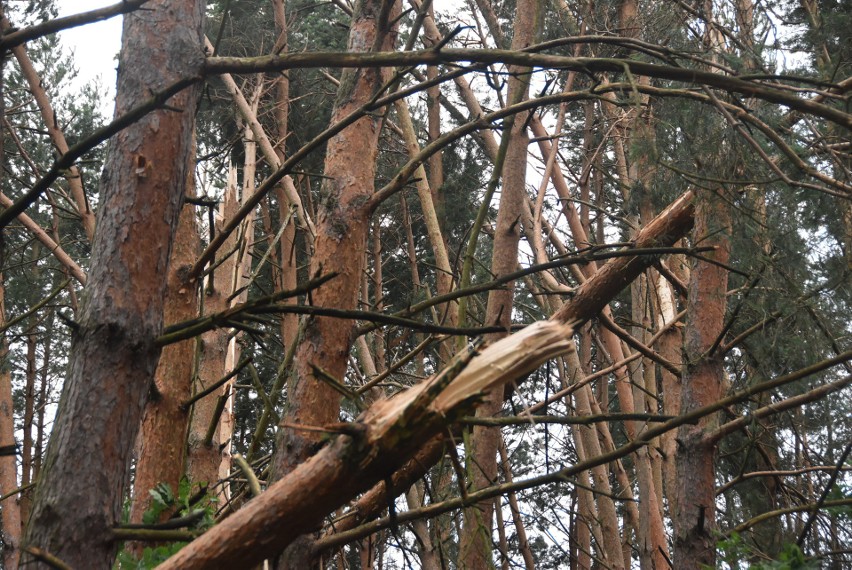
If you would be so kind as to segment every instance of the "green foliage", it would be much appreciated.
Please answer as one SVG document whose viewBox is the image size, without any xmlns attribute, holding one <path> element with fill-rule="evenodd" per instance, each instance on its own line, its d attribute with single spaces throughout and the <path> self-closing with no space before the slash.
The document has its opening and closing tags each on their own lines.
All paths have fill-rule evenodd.
<svg viewBox="0 0 852 570">
<path fill-rule="evenodd" d="M 720 553 L 719 562 L 727 567 L 734 569 L 746 568 L 750 570 L 817 570 L 820 566 L 817 560 L 806 557 L 800 548 L 794 543 L 785 544 L 775 560 L 762 560 L 754 562 L 746 562 L 750 559 L 756 558 L 756 551 L 748 545 L 740 534 L 735 532 L 729 537 L 718 542 L 717 546 Z"/>
<path fill-rule="evenodd" d="M 208 495 L 197 492 L 198 485 L 192 484 L 185 476 L 179 483 L 177 496 L 168 484 L 162 482 L 149 492 L 152 498 L 151 506 L 143 515 L 143 524 L 154 525 L 158 523 L 164 513 L 173 512 L 175 517 L 203 510 L 203 515 L 192 525 L 191 529 L 203 531 L 213 526 L 216 509 L 216 499 Z M 141 558 L 137 559 L 132 553 L 126 550 L 120 551 L 114 568 L 124 570 L 148 570 L 156 567 L 181 549 L 187 543 L 178 541 L 160 545 L 147 547 L 143 550 Z"/>
<path fill-rule="evenodd" d="M 121 551 L 118 555 L 115 568 L 123 570 L 147 570 L 155 568 L 181 549 L 185 543 L 176 542 L 161 546 L 153 547 L 146 547 L 143 552 L 141 558 L 137 560 L 132 554 L 126 551 Z"/>
</svg>

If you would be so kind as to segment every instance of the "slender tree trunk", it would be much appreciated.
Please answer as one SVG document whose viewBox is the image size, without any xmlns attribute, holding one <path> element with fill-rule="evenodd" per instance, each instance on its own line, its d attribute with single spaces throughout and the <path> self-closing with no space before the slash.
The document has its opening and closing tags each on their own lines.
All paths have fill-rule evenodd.
<svg viewBox="0 0 852 570">
<path fill-rule="evenodd" d="M 117 546 L 110 531 L 119 519 L 129 473 L 129 461 L 160 352 L 154 341 L 161 330 L 168 261 L 183 198 L 198 89 L 190 88 L 169 100 L 170 109 L 152 113 L 115 136 L 110 147 L 102 180 L 101 203 L 85 304 L 72 341 L 69 369 L 24 542 L 26 546 L 47 552 L 75 568 L 110 569 Z M 202 34 L 203 4 L 192 0 L 153 0 L 145 9 L 125 16 L 115 112 L 122 113 L 150 97 L 151 91 L 198 74 L 203 63 Z M 26 556 L 34 569 L 49 565 Z"/>
<path fill-rule="evenodd" d="M 32 481 L 32 461 L 34 408 L 36 372 L 36 348 L 37 340 L 33 323 L 26 337 L 26 362 L 24 396 L 24 407 L 22 433 L 23 432 L 21 455 L 21 486 L 28 486 Z M 28 520 L 32 497 L 31 493 L 24 491 L 21 496 L 20 505 L 22 522 Z"/>
<path fill-rule="evenodd" d="M 717 422 L 715 415 L 702 419 L 696 426 L 682 426 L 678 432 L 677 474 L 678 478 L 678 510 L 674 515 L 675 566 L 685 570 L 698 569 L 705 566 L 715 567 L 715 444 L 707 445 L 702 443 L 703 434 Z M 709 263 L 699 261 L 692 271 L 689 289 L 687 324 L 685 335 L 685 362 L 682 392 L 681 415 L 716 401 L 721 397 L 724 377 L 723 356 L 717 349 L 716 342 L 724 326 L 728 275 L 725 268 Z M 727 264 L 729 256 L 730 212 L 726 198 L 719 193 L 706 192 L 697 198 L 694 235 L 694 240 L 717 248 L 707 256 L 720 264 Z"/>
<path fill-rule="evenodd" d="M 247 300 L 248 278 L 251 274 L 254 241 L 256 209 L 243 220 L 240 228 L 238 248 L 231 271 L 228 289 L 228 307 L 233 307 Z M 235 421 L 233 407 L 235 392 L 236 376 L 232 376 L 225 384 L 220 392 L 220 398 L 224 398 L 224 407 L 220 415 L 216 441 L 213 443 L 220 451 L 220 460 L 218 466 L 218 479 L 222 481 L 227 479 L 232 466 L 232 447 Z M 255 189 L 255 178 L 257 163 L 257 142 L 250 126 L 246 125 L 244 129 L 244 137 L 243 144 L 245 152 L 242 189 L 239 202 L 244 203 L 253 196 Z M 238 341 L 241 332 L 229 335 L 225 357 L 224 370 L 225 375 L 230 375 L 236 370 L 241 354 L 241 347 Z M 252 114 L 256 116 L 263 85 L 262 77 L 258 76 L 250 102 Z M 230 483 L 225 483 L 220 492 L 220 499 L 224 502 L 230 500 Z"/>
<path fill-rule="evenodd" d="M 292 215 L 290 202 L 283 187 L 289 180 L 285 180 L 275 188 L 278 200 L 280 224 L 288 223 L 279 243 L 280 255 L 278 286 L 280 290 L 292 290 L 296 288 L 297 277 L 296 225 Z M 282 72 L 275 80 L 276 93 L 275 116 L 277 127 L 277 142 L 273 148 L 281 163 L 286 155 L 286 142 L 289 135 L 289 90 L 290 83 L 288 74 Z M 274 17 L 282 53 L 287 52 L 289 30 L 286 15 L 286 4 L 284 0 L 273 0 Z M 282 341 L 285 347 L 289 347 L 295 340 L 298 329 L 298 316 L 294 314 L 284 314 L 281 318 Z M 296 304 L 297 298 L 284 300 L 284 304 Z"/>
<path fill-rule="evenodd" d="M 311 266 L 311 275 L 336 271 L 338 276 L 313 293 L 313 305 L 349 309 L 356 308 L 364 263 L 369 220 L 368 200 L 373 191 L 381 118 L 370 115 L 361 119 L 329 141 L 326 152 L 325 175 L 317 224 L 317 236 Z M 302 341 L 298 348 L 288 391 L 289 403 L 278 437 L 272 467 L 273 479 L 280 479 L 313 454 L 320 443 L 319 434 L 288 427 L 293 425 L 322 426 L 339 420 L 339 394 L 320 378 L 323 373 L 337 379 L 343 379 L 350 347 L 352 323 L 329 318 L 311 317 Z M 399 10 L 398 2 L 381 2 L 374 0 L 361 0 L 356 6 L 350 30 L 349 51 L 392 50 L 395 42 L 394 22 Z M 388 77 L 388 69 L 350 69 L 343 72 L 331 122 L 336 122 L 367 102 Z M 293 544 L 281 562 L 284 567 L 299 569 L 308 567 L 311 554 L 308 539 Z"/>
<path fill-rule="evenodd" d="M 673 431 L 661 436 L 662 466 L 665 494 L 668 504 L 668 515 L 671 519 L 678 510 L 677 498 L 676 435 Z M 661 369 L 662 411 L 664 415 L 679 415 L 680 411 L 682 378 L 666 369 Z M 657 315 L 657 327 L 661 328 L 673 322 L 677 313 L 677 301 L 674 289 L 659 275 L 656 288 L 659 311 Z M 670 326 L 658 340 L 658 353 L 665 359 L 681 366 L 682 331 L 679 326 Z M 675 264 L 681 265 L 678 259 Z"/>
<path fill-rule="evenodd" d="M 35 69 L 29 57 L 25 45 L 15 47 L 12 51 L 19 64 L 22 73 L 27 82 L 30 91 L 39 109 L 48 134 L 57 150 L 62 154 L 68 152 L 69 146 L 62 130 L 57 123 L 56 115 L 41 79 Z M 89 242 L 93 241 L 95 230 L 95 215 L 91 208 L 85 193 L 80 172 L 75 164 L 67 170 L 65 177 L 68 184 L 73 201 Z M 9 24 L 7 20 L 3 18 L 2 28 L 7 28 Z"/>
<path fill-rule="evenodd" d="M 432 195 L 432 199 L 439 221 L 445 220 L 445 198 L 443 190 L 444 179 L 443 160 L 443 150 L 432 155 L 428 161 L 428 180 Z M 428 139 L 430 143 L 439 138 L 441 134 L 440 99 L 440 86 L 436 85 L 427 89 L 427 123 Z M 430 2 L 428 8 L 428 13 L 426 17 L 431 23 L 430 29 L 436 28 L 434 17 L 434 4 Z M 438 68 L 434 66 L 427 66 L 426 75 L 429 80 L 435 79 L 438 75 Z M 433 38 L 432 45 L 438 41 Z"/>
<path fill-rule="evenodd" d="M 528 156 L 528 138 L 524 116 L 515 116 L 511 121 L 511 131 L 503 169 L 503 183 L 494 236 L 491 271 L 498 277 L 514 271 L 517 266 L 517 256 L 521 225 L 520 215 L 526 196 L 526 168 Z M 489 500 L 464 510 L 464 526 L 460 541 L 460 566 L 471 570 L 492 567 L 493 563 L 491 551 L 494 501 Z M 496 427 L 473 426 L 468 462 L 468 485 L 475 490 L 494 484 L 497 477 L 497 456 L 501 438 L 500 429 Z M 505 336 L 511 326 L 514 288 L 512 283 L 503 288 L 489 292 L 485 318 L 486 324 L 504 326 L 507 332 L 489 336 L 492 341 Z M 534 42 L 540 7 L 538 0 L 523 0 L 517 3 L 512 49 L 519 50 L 527 47 Z M 510 67 L 509 102 L 516 103 L 525 100 L 529 93 L 530 69 Z M 501 386 L 486 396 L 486 402 L 476 411 L 479 416 L 493 416 L 502 408 L 504 392 Z"/>
<path fill-rule="evenodd" d="M 0 323 L 4 330 L 0 334 L 0 446 L 15 446 L 15 411 L 12 401 L 12 372 L 8 361 L 9 345 L 6 339 L 6 285 L 0 271 Z M 3 548 L 3 568 L 17 568 L 22 533 L 20 504 L 17 497 L 13 495 L 0 504 L 0 538 Z M 13 455 L 2 455 L 0 459 L 0 495 L 6 495 L 18 488 L 18 472 L 17 457 Z M 0 57 L 0 121 L 6 121 L 5 71 L 6 57 Z M 0 181 L 5 173 L 6 159 L 5 149 L 6 129 L 0 129 Z M 6 252 L 5 233 L 0 232 L 0 269 L 6 265 Z M 2 6 L 0 6 L 0 16 L 5 20 Z"/>
<path fill-rule="evenodd" d="M 622 570 L 625 566 L 620 548 L 621 540 L 617 513 L 613 499 L 612 487 L 610 483 L 607 465 L 600 465 L 591 469 L 592 482 L 597 493 L 595 497 L 598 517 L 596 523 L 600 528 L 600 537 L 598 537 L 598 558 L 608 567 Z M 585 456 L 581 459 L 588 459 L 600 456 L 603 452 L 597 429 L 594 425 L 585 425 L 578 428 Z M 593 397 L 590 386 L 586 385 L 579 388 L 574 395 L 576 415 L 590 415 L 594 413 L 591 402 Z M 569 370 L 580 370 L 580 364 L 576 352 L 566 356 Z"/>
<path fill-rule="evenodd" d="M 416 547 L 423 570 L 439 570 L 442 568 L 438 552 L 431 537 L 428 526 L 426 521 L 422 520 L 412 521 L 412 529 L 417 541 Z M 409 510 L 420 508 L 423 504 L 423 496 L 421 491 L 422 483 L 412 485 L 406 493 L 406 497 Z"/>
<path fill-rule="evenodd" d="M 0 447 L 8 448 L 16 445 L 14 433 L 15 428 L 10 365 L 8 361 L 9 350 L 5 331 L 0 334 Z M 3 568 L 17 569 L 22 528 L 22 521 L 18 498 L 14 495 L 7 498 L 0 506 L 0 536 L 3 552 Z M 0 455 L 0 495 L 6 495 L 18 488 L 16 454 Z M 5 326 L 5 285 L 2 273 L 0 273 L 0 326 Z M 5 245 L 0 234 L 0 267 L 5 266 Z M 0 165 L 3 164 L 3 155 L 0 149 Z M 2 116 L 2 102 L 0 102 L 0 116 Z M 2 74 L 2 62 L 0 62 L 0 74 Z M 2 83 L 0 83 L 0 95 L 2 95 Z M 0 143 L 2 143 L 2 134 L 0 134 Z"/>
<path fill-rule="evenodd" d="M 212 487 L 219 479 L 219 468 L 222 458 L 219 433 L 218 398 L 223 396 L 224 389 L 218 389 L 194 402 L 189 430 L 186 472 L 192 482 Z M 202 334 L 198 343 L 198 364 L 195 376 L 193 394 L 197 394 L 211 387 L 227 374 L 226 365 L 229 329 L 220 327 Z M 232 290 L 232 281 L 236 264 L 234 250 L 237 245 L 237 236 L 233 233 L 224 243 L 216 260 L 217 266 L 215 272 L 208 276 L 202 302 L 204 314 L 215 314 L 228 308 L 227 298 Z M 236 170 L 231 166 L 219 213 L 216 218 L 217 229 L 231 219 L 238 208 Z"/>
<path fill-rule="evenodd" d="M 508 494 L 508 498 L 513 521 L 518 539 L 518 549 L 523 557 L 525 570 L 535 570 L 535 563 L 532 551 L 529 544 L 526 531 L 521 514 L 516 493 L 512 492 Z M 504 439 L 501 439 L 499 450 L 501 465 L 506 483 L 513 483 L 513 478 L 512 471 Z"/>
</svg>

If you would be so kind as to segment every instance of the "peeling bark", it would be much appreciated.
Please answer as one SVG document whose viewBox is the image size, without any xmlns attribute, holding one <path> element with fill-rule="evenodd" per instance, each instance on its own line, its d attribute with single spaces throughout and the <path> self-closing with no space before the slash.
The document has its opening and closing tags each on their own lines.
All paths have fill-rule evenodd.
<svg viewBox="0 0 852 570">
<path fill-rule="evenodd" d="M 152 500 L 149 491 L 161 483 L 167 484 L 176 494 L 184 471 L 186 444 L 190 415 L 182 404 L 190 398 L 194 370 L 196 339 L 190 339 L 167 346 L 163 350 L 155 374 L 154 383 L 145 408 L 140 434 L 134 484 L 134 494 L 130 512 L 130 523 L 140 523 Z M 165 323 L 173 323 L 194 318 L 198 315 L 198 288 L 196 282 L 187 282 L 186 278 L 199 252 L 200 243 L 193 206 L 186 204 L 181 211 L 168 273 L 164 317 Z M 194 196 L 194 155 L 186 179 L 187 196 Z M 171 513 L 164 512 L 162 518 L 168 517 Z M 135 551 L 141 553 L 141 545 Z"/>
</svg>

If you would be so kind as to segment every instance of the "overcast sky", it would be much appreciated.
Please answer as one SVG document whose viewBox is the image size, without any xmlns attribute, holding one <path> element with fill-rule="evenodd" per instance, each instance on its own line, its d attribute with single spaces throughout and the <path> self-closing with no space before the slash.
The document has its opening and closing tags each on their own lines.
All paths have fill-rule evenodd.
<svg viewBox="0 0 852 570">
<path fill-rule="evenodd" d="M 108 89 L 110 94 L 114 93 L 115 83 L 115 70 L 117 63 L 115 59 L 120 47 L 122 17 L 118 16 L 105 21 L 60 32 L 61 41 L 66 50 L 75 52 L 75 64 L 80 71 L 79 82 L 89 82 L 100 76 L 103 85 Z M 57 0 L 60 16 L 65 16 L 114 4 L 117 0 Z"/>
</svg>

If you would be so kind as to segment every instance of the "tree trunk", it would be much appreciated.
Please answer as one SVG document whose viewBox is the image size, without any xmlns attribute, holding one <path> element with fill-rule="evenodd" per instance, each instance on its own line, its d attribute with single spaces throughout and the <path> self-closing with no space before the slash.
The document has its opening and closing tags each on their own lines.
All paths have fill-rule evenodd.
<svg viewBox="0 0 852 570">
<path fill-rule="evenodd" d="M 101 202 L 85 305 L 74 333 L 68 373 L 25 539 L 26 547 L 41 549 L 76 568 L 111 568 L 117 546 L 110 530 L 119 519 L 129 473 L 129 460 L 160 353 L 154 342 L 161 330 L 168 261 L 183 197 L 198 88 L 189 89 L 169 100 L 171 109 L 152 113 L 114 137 L 108 152 L 102 183 Z M 198 74 L 203 63 L 202 36 L 203 4 L 192 0 L 154 0 L 144 10 L 125 16 L 116 105 L 119 115 L 175 81 Z M 26 555 L 33 568 L 46 568 L 50 566 Z"/>
<path fill-rule="evenodd" d="M 675 567 L 689 570 L 715 566 L 715 466 L 714 462 L 715 444 L 703 444 L 702 438 L 707 428 L 713 426 L 716 420 L 715 415 L 702 419 L 697 425 L 680 427 L 678 434 L 677 475 L 678 479 L 678 510 L 674 515 Z M 717 349 L 716 342 L 724 327 L 728 274 L 723 267 L 700 261 L 692 271 L 689 289 L 687 324 L 685 332 L 685 362 L 680 413 L 684 414 L 716 401 L 722 396 L 724 375 L 723 356 Z M 716 250 L 707 254 L 709 258 L 726 265 L 729 257 L 730 214 L 727 199 L 720 194 L 707 192 L 697 199 L 694 235 L 694 242 L 715 246 Z"/>
<path fill-rule="evenodd" d="M 313 293 L 312 300 L 315 306 L 356 309 L 364 264 L 369 218 L 368 200 L 373 192 L 381 117 L 369 116 L 360 119 L 328 142 L 322 197 L 318 215 L 315 251 L 311 264 L 311 275 L 336 271 L 339 275 Z M 315 452 L 321 439 L 319 434 L 286 427 L 294 425 L 321 426 L 339 421 L 339 394 L 318 375 L 314 367 L 336 379 L 343 379 L 349 352 L 353 323 L 330 318 L 311 317 L 297 351 L 288 391 L 289 405 L 279 432 L 272 465 L 273 480 L 282 478 Z M 350 31 L 349 51 L 391 50 L 395 42 L 395 34 L 391 28 L 399 9 L 397 1 L 390 4 L 373 0 L 363 0 L 357 4 Z M 388 77 L 388 71 L 383 69 L 352 69 L 344 71 L 331 121 L 335 123 L 367 102 Z M 300 549 L 298 544 L 290 549 L 283 567 L 306 568 L 311 556 L 306 540 Z"/>
<path fill-rule="evenodd" d="M 36 358 L 36 347 L 37 339 L 35 333 L 35 321 L 28 329 L 26 336 L 26 364 L 24 394 L 23 429 L 21 456 L 21 486 L 27 486 L 33 481 L 32 474 L 32 456 L 33 440 L 32 433 L 35 402 Z M 28 520 L 31 503 L 31 493 L 23 492 L 20 499 L 21 518 L 24 522 Z"/>
<path fill-rule="evenodd" d="M 29 58 L 25 45 L 16 47 L 12 50 L 19 64 L 22 73 L 27 81 L 31 93 L 39 109 L 48 134 L 56 148 L 60 153 L 64 154 L 68 152 L 69 146 L 61 128 L 57 123 L 56 113 L 52 106 L 42 81 Z M 65 176 L 73 201 L 89 242 L 93 241 L 95 230 L 95 215 L 90 206 L 83 187 L 82 176 L 77 165 L 69 167 Z M 3 17 L 3 28 L 8 28 L 8 21 Z"/>
<path fill-rule="evenodd" d="M 279 243 L 280 253 L 280 266 L 278 270 L 278 286 L 280 291 L 293 290 L 297 284 L 297 275 L 296 224 L 290 209 L 291 204 L 282 185 L 293 182 L 288 177 L 275 188 L 278 200 L 280 224 L 288 223 Z M 286 154 L 286 143 L 289 133 L 289 87 L 290 83 L 288 74 L 279 74 L 275 81 L 276 93 L 275 116 L 277 131 L 277 143 L 274 148 L 280 162 L 284 161 Z M 274 17 L 283 53 L 287 51 L 289 30 L 285 12 L 286 5 L 284 0 L 273 0 Z M 298 316 L 294 314 L 284 314 L 281 318 L 281 328 L 283 347 L 289 347 L 295 340 L 298 329 Z M 296 304 L 297 298 L 284 300 L 284 304 Z"/>
<path fill-rule="evenodd" d="M 516 115 L 509 121 L 511 130 L 502 172 L 503 183 L 496 223 L 492 253 L 491 273 L 497 278 L 516 270 L 521 225 L 520 216 L 526 196 L 526 177 L 529 139 L 527 134 L 525 117 Z M 494 501 L 489 500 L 465 509 L 463 533 L 460 538 L 460 567 L 470 569 L 494 567 L 491 551 Z M 473 426 L 467 469 L 469 480 L 467 484 L 473 491 L 496 483 L 497 475 L 497 456 L 501 439 L 500 429 L 496 427 Z M 489 335 L 489 340 L 494 341 L 508 334 L 512 320 L 514 286 L 510 283 L 503 287 L 489 292 L 485 318 L 486 325 L 504 326 L 507 332 Z M 512 50 L 524 49 L 533 43 L 539 18 L 540 3 L 536 0 L 524 0 L 517 3 L 515 19 L 515 32 L 512 43 Z M 513 104 L 523 101 L 529 97 L 530 68 L 510 67 L 510 74 L 508 100 Z M 477 415 L 489 417 L 497 414 L 503 405 L 504 391 L 502 385 L 486 396 L 486 401 L 477 411 Z"/>
<path fill-rule="evenodd" d="M 142 423 L 134 483 L 134 492 L 129 522 L 140 523 L 152 500 L 149 491 L 160 483 L 166 483 L 176 495 L 184 470 L 187 431 L 189 426 L 189 410 L 182 406 L 191 396 L 196 344 L 195 338 L 164 347 L 156 372 L 151 395 L 146 405 Z M 185 278 L 197 258 L 200 243 L 193 206 L 187 204 L 182 208 L 169 267 L 163 320 L 169 324 L 191 319 L 198 315 L 198 288 L 196 282 L 186 282 Z M 194 156 L 186 180 L 187 196 L 194 196 Z M 172 513 L 164 512 L 161 517 L 166 518 Z"/>
<path fill-rule="evenodd" d="M 7 360 L 9 352 L 5 331 L 0 336 L 0 446 L 7 449 L 16 447 L 12 392 L 10 364 Z M 0 526 L 3 555 L 3 567 L 12 569 L 17 567 L 22 529 L 22 521 L 18 498 L 14 495 L 8 497 L 0 506 Z M 0 455 L 0 495 L 8 494 L 18 488 L 16 455 L 12 453 Z M 2 273 L 0 273 L 0 326 L 5 326 L 5 287 Z M 5 264 L 5 249 L 2 236 L 0 236 L 0 266 Z M 2 164 L 2 151 L 0 151 L 0 164 Z"/>
<path fill-rule="evenodd" d="M 219 397 L 223 395 L 224 390 L 218 389 L 194 402 L 189 430 L 186 472 L 191 482 L 206 485 L 209 489 L 219 481 L 219 467 L 222 461 L 222 454 L 220 448 L 219 418 L 216 414 Z M 194 395 L 204 391 L 218 382 L 227 374 L 226 363 L 230 329 L 222 327 L 201 334 L 198 350 L 198 367 L 195 377 Z M 236 261 L 233 252 L 237 243 L 237 234 L 232 234 L 224 243 L 216 260 L 217 266 L 214 272 L 207 277 L 207 284 L 203 293 L 203 313 L 208 316 L 228 309 L 227 297 L 232 290 Z M 217 232 L 233 217 L 238 208 L 236 169 L 231 165 L 219 213 L 215 221 Z M 224 254 L 229 256 L 223 260 Z"/>
<path fill-rule="evenodd" d="M 8 360 L 9 348 L 6 336 L 5 283 L 2 272 L 0 272 L 0 323 L 4 330 L 0 334 L 0 447 L 16 446 L 11 367 Z M 2 544 L 4 568 L 17 568 L 22 531 L 22 521 L 18 497 L 12 495 L 0 507 L 0 540 Z M 0 455 L 0 495 L 6 495 L 18 487 L 16 454 Z M 5 58 L 0 56 L 0 120 L 5 120 Z M 0 129 L 0 181 L 5 173 L 5 129 Z M 0 231 L 0 267 L 6 267 L 5 233 Z M 0 16 L 5 20 L 2 6 L 0 6 Z"/>
</svg>

